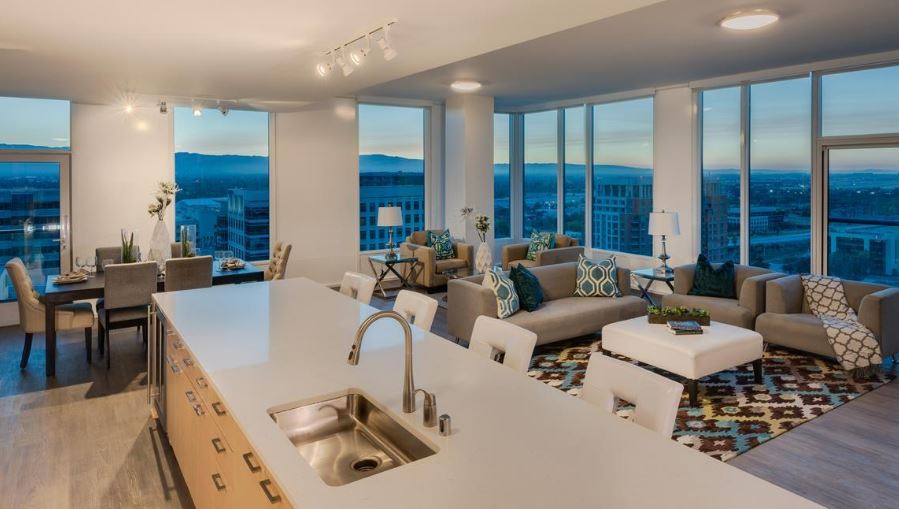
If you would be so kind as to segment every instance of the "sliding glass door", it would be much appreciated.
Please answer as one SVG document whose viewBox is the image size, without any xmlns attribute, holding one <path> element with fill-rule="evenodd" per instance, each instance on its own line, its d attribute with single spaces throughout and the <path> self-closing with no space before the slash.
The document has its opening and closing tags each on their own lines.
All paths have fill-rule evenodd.
<svg viewBox="0 0 899 509">
<path fill-rule="evenodd" d="M 824 153 L 824 166 L 827 183 L 826 195 L 827 245 L 825 250 L 827 273 L 847 279 L 895 285 L 899 285 L 899 145 L 862 146 L 854 145 L 825 146 Z"/>
<path fill-rule="evenodd" d="M 36 288 L 40 293 L 48 277 L 70 269 L 69 245 L 68 240 L 69 194 L 69 155 L 58 154 L 0 153 L 0 301 L 16 300 L 16 295 L 11 281 L 3 266 L 9 260 L 17 256 L 24 262 Z"/>
</svg>

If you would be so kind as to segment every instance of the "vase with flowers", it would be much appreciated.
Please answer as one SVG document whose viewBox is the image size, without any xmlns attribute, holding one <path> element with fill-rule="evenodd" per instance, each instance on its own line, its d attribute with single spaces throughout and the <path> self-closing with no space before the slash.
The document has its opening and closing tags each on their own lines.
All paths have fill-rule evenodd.
<svg viewBox="0 0 899 509">
<path fill-rule="evenodd" d="M 174 182 L 168 182 L 159 182 L 154 197 L 154 201 L 149 204 L 147 209 L 150 216 L 157 219 L 150 242 L 149 259 L 155 261 L 159 267 L 160 271 L 164 268 L 165 260 L 171 256 L 171 239 L 168 226 L 165 221 L 165 215 L 168 208 L 173 202 L 176 194 L 182 189 Z"/>
<path fill-rule="evenodd" d="M 464 207 L 461 212 L 464 218 L 472 221 L 480 241 L 475 258 L 475 267 L 480 273 L 484 273 L 491 268 L 493 262 L 492 255 L 492 251 L 487 241 L 487 234 L 491 226 L 489 216 L 483 214 L 479 214 L 471 207 Z"/>
</svg>

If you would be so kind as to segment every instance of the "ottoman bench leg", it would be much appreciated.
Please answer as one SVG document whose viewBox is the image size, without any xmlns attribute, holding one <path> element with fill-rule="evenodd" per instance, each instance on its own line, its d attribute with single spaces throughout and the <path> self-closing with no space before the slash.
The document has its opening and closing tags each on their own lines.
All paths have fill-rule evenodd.
<svg viewBox="0 0 899 509">
<path fill-rule="evenodd" d="M 687 387 L 689 398 L 689 407 L 695 407 L 697 403 L 697 395 L 698 381 L 693 379 L 687 379 Z"/>
<path fill-rule="evenodd" d="M 763 363 L 761 358 L 757 360 L 753 361 L 753 367 L 755 382 L 757 384 L 763 384 Z"/>
</svg>

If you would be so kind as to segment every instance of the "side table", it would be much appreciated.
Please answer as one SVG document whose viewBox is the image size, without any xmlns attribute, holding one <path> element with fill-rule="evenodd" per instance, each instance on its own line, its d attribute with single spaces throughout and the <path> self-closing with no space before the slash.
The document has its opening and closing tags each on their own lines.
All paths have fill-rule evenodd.
<svg viewBox="0 0 899 509">
<path fill-rule="evenodd" d="M 392 259 L 385 254 L 369 255 L 368 260 L 373 274 L 377 274 L 377 285 L 383 298 L 388 298 L 382 283 L 386 276 L 392 273 L 398 278 L 403 288 L 412 288 L 410 281 L 415 279 L 419 263 L 417 258 L 397 256 Z M 400 265 L 404 266 L 404 270 L 400 272 L 396 270 L 395 265 Z M 377 264 L 381 267 L 380 272 L 376 267 Z"/>
<path fill-rule="evenodd" d="M 648 301 L 651 306 L 657 306 L 649 292 L 649 290 L 654 282 L 658 281 L 663 282 L 667 285 L 670 290 L 674 290 L 672 283 L 674 280 L 674 276 L 673 272 L 666 272 L 653 268 L 644 268 L 630 271 L 641 293 L 641 297 Z"/>
</svg>

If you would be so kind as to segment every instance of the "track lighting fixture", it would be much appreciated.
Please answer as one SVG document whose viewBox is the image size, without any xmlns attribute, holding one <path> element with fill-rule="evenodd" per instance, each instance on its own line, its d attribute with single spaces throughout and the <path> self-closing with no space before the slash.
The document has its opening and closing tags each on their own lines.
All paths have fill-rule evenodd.
<svg viewBox="0 0 899 509">
<path fill-rule="evenodd" d="M 168 107 L 166 101 L 163 100 L 158 103 L 159 110 L 160 114 L 166 115 L 168 111 Z"/>
<path fill-rule="evenodd" d="M 130 114 L 134 111 L 134 105 L 130 102 L 125 104 L 124 109 L 125 113 Z"/>
<path fill-rule="evenodd" d="M 381 35 L 377 40 L 378 47 L 382 50 L 385 60 L 389 61 L 397 57 L 397 52 L 390 42 L 389 27 L 397 21 L 391 22 L 366 33 L 336 48 L 326 52 L 323 59 L 315 64 L 315 71 L 318 76 L 323 78 L 328 76 L 336 67 L 340 67 L 344 77 L 349 76 L 354 70 L 355 66 L 361 66 L 371 52 L 372 44 L 372 36 L 381 31 Z M 326 61 L 330 57 L 331 62 Z M 359 42 L 364 40 L 364 44 Z"/>
<path fill-rule="evenodd" d="M 222 104 L 219 104 L 217 108 L 220 113 L 224 116 L 227 116 L 230 111 L 228 107 Z"/>
<path fill-rule="evenodd" d="M 192 108 L 192 113 L 194 117 L 198 117 L 202 116 L 203 112 L 201 107 L 198 105 L 194 105 Z"/>
</svg>

